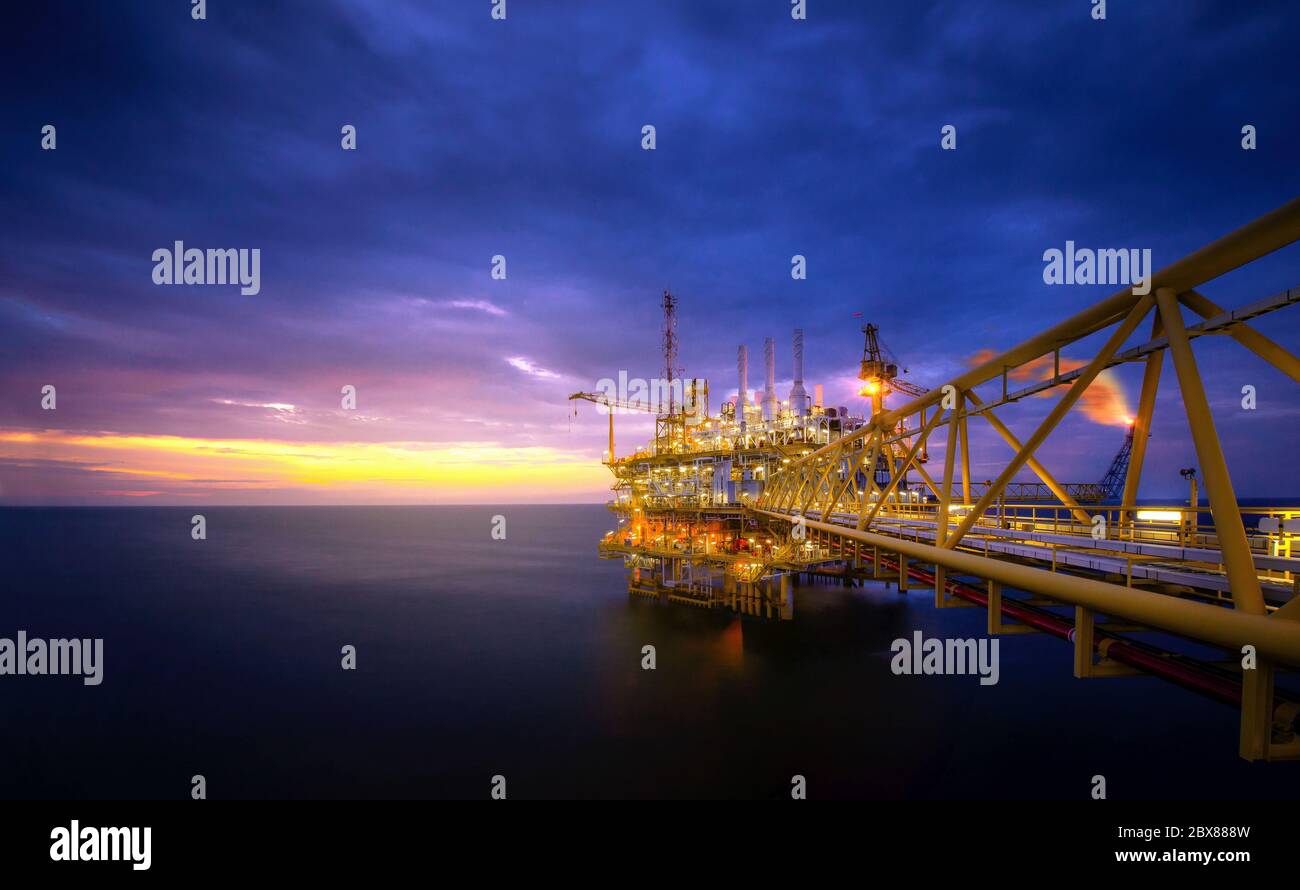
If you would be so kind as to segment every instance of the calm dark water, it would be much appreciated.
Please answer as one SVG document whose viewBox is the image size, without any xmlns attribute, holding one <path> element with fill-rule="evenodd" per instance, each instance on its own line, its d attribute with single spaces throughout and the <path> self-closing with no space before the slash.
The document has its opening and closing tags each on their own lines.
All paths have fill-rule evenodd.
<svg viewBox="0 0 1300 890">
<path fill-rule="evenodd" d="M 1093 774 L 1106 775 L 1110 798 L 1295 798 L 1300 791 L 1300 763 L 1247 764 L 1236 759 L 1237 714 L 1152 678 L 1074 681 L 1068 645 L 1036 635 L 1002 639 L 1000 684 L 982 688 L 974 677 L 895 677 L 889 670 L 890 642 L 919 628 L 928 636 L 981 636 L 985 613 L 976 609 L 934 610 L 928 593 L 815 585 L 798 589 L 793 622 L 769 622 L 628 598 L 621 565 L 596 559 L 594 542 L 613 520 L 600 506 L 411 508 L 0 509 L 0 637 L 104 637 L 104 683 L 92 688 L 71 677 L 0 677 L 0 794 L 7 797 L 186 798 L 194 773 L 206 776 L 210 798 L 487 797 L 493 774 L 507 776 L 509 797 L 788 797 L 791 775 L 803 774 L 813 797 L 1087 798 Z M 189 516 L 205 513 L 209 539 L 191 541 Z M 492 541 L 489 523 L 497 512 L 507 516 L 508 540 Z M 358 671 L 340 669 L 340 647 L 357 646 Z M 641 671 L 641 646 L 657 646 L 658 670 Z"/>
</svg>

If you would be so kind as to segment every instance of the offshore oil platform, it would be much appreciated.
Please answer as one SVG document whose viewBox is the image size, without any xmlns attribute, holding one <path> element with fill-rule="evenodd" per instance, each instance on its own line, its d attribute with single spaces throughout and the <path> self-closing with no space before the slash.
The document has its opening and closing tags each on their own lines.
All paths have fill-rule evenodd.
<svg viewBox="0 0 1300 890">
<path fill-rule="evenodd" d="M 851 415 L 846 407 L 824 407 L 820 385 L 811 396 L 803 384 L 803 331 L 794 332 L 794 383 L 787 400 L 779 400 L 775 387 L 775 344 L 769 337 L 765 346 L 767 382 L 759 400 L 749 398 L 747 348 L 739 347 L 737 359 L 738 398 L 723 403 L 715 416 L 709 410 L 708 381 L 683 379 L 676 372 L 676 297 L 663 293 L 665 372 L 663 398 L 651 400 L 649 410 L 658 412 L 654 440 L 629 455 L 606 460 L 615 478 L 610 509 L 619 516 L 618 525 L 598 545 L 602 557 L 624 559 L 632 592 L 705 607 L 727 606 L 747 613 L 788 618 L 792 616 L 791 575 L 839 570 L 840 557 L 819 551 L 809 539 L 798 540 L 754 512 L 769 479 L 787 465 L 863 426 L 864 417 Z M 610 455 L 614 455 L 614 415 L 621 410 L 643 410 L 647 402 L 618 401 L 603 393 L 574 393 L 570 398 L 596 402 L 610 415 Z"/>
<path fill-rule="evenodd" d="M 620 411 L 657 411 L 655 438 L 634 453 L 606 462 L 616 479 L 608 507 L 619 516 L 619 528 L 607 534 L 598 547 L 603 557 L 624 559 L 632 592 L 705 607 L 728 607 L 749 614 L 789 619 L 793 613 L 792 578 L 835 578 L 849 585 L 869 574 L 809 538 L 805 529 L 790 529 L 754 512 L 770 479 L 788 465 L 862 428 L 866 420 L 845 406 L 825 407 L 820 384 L 810 396 L 804 382 L 804 333 L 793 331 L 793 383 L 784 401 L 775 388 L 776 344 L 767 337 L 764 348 L 766 382 L 759 398 L 750 398 L 747 346 L 737 347 L 737 392 L 745 395 L 723 403 L 716 417 L 709 412 L 708 381 L 684 379 L 676 367 L 676 296 L 663 294 L 665 374 L 661 391 L 644 400 L 619 399 L 613 392 L 578 392 L 569 399 L 595 402 L 609 415 L 610 455 L 614 454 L 614 416 Z M 929 460 L 924 439 L 913 464 L 903 465 L 903 450 L 876 454 L 872 480 L 863 466 L 840 469 L 843 485 L 881 492 L 895 475 L 901 480 L 885 497 L 890 514 L 905 506 L 923 510 L 933 499 L 922 466 Z M 877 325 L 863 326 L 864 346 L 859 375 L 873 417 L 883 409 L 886 397 L 896 392 L 920 397 L 929 391 L 899 375 L 899 364 L 881 341 Z M 1063 483 L 1061 487 L 1077 501 L 1098 504 L 1120 496 L 1132 447 L 1133 427 L 1130 423 L 1122 445 L 1100 483 Z M 1042 481 L 1011 481 L 1000 494 L 998 507 L 1054 500 L 1052 492 Z M 993 483 L 972 480 L 968 487 L 976 497 Z"/>
<path fill-rule="evenodd" d="M 1249 323 L 1300 301 L 1298 287 L 1226 311 L 1195 288 L 1300 239 L 1299 198 L 1154 273 L 1142 294 L 1126 288 L 931 389 L 907 380 L 872 324 L 866 326 L 859 374 L 863 411 L 823 404 L 821 387 L 805 390 L 803 333 L 793 332 L 793 384 L 783 401 L 775 390 L 775 341 L 765 340 L 765 387 L 750 398 L 747 348 L 738 348 L 736 397 L 711 414 L 707 380 L 685 380 L 677 366 L 676 297 L 664 292 L 662 399 L 638 402 L 611 391 L 573 393 L 609 413 L 609 466 L 617 527 L 599 540 L 599 555 L 624 561 L 632 594 L 774 618 L 792 617 L 794 581 L 800 577 L 834 578 L 845 585 L 873 581 L 932 592 L 936 608 L 983 607 L 989 634 L 1046 633 L 1071 645 L 1078 679 L 1150 674 L 1241 709 L 1239 753 L 1248 760 L 1300 758 L 1300 696 L 1276 687 L 1275 675 L 1300 668 L 1300 557 L 1291 555 L 1300 533 L 1300 505 L 1242 506 L 1236 497 L 1192 348 L 1202 336 L 1227 337 L 1300 384 L 1300 359 Z M 1140 396 L 1119 451 L 1098 483 L 1060 483 L 1043 462 L 1038 449 L 1104 371 L 1128 362 L 1143 368 Z M 1186 504 L 1138 504 L 1137 496 L 1166 352 L 1170 357 L 1200 470 L 1181 468 L 1190 496 Z M 1002 469 L 993 480 L 972 479 L 969 422 L 985 424 L 1007 445 Z M 621 458 L 615 454 L 614 415 L 633 410 L 655 414 L 654 440 Z M 1024 399 L 1064 392 L 1025 440 L 1003 421 Z M 1109 330 L 1102 345 L 1088 361 L 1064 360 L 1062 351 Z M 1220 650 L 1218 659 L 1196 658 L 1165 642 L 1172 637 Z M 928 471 L 929 449 L 943 444 L 942 470 Z M 1150 333 L 1128 344 L 1145 320 Z M 1160 633 L 1160 646 L 1141 637 Z"/>
</svg>

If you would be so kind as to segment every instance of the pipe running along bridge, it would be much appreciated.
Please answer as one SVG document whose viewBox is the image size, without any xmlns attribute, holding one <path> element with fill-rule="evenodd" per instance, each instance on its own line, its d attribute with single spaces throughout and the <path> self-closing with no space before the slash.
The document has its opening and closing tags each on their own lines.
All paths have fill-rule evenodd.
<svg viewBox="0 0 1300 890">
<path fill-rule="evenodd" d="M 1291 540 L 1300 534 L 1300 505 L 1245 509 L 1239 505 L 1198 367 L 1195 347 L 1203 337 L 1224 335 L 1300 384 L 1300 359 L 1249 323 L 1300 300 L 1300 286 L 1228 311 L 1196 291 L 1203 284 L 1300 240 L 1299 198 L 1152 274 L 1147 295 L 1124 289 L 891 411 L 877 397 L 873 415 L 863 427 L 792 461 L 770 479 L 752 510 L 820 551 L 839 555 L 850 569 L 869 566 L 874 577 L 933 586 L 936 607 L 977 606 L 987 608 L 989 633 L 1049 632 L 1068 640 L 1074 647 L 1074 676 L 1084 678 L 1150 672 L 1240 708 L 1240 755 L 1248 760 L 1300 758 L 1300 698 L 1274 688 L 1275 674 L 1300 669 L 1300 558 L 1291 557 Z M 1143 377 L 1122 499 L 1118 505 L 1080 504 L 1035 455 L 1103 370 L 1125 363 L 1142 365 Z M 1136 503 L 1165 355 L 1169 357 L 1210 504 L 1154 509 Z M 997 478 L 972 490 L 968 426 L 986 423 L 1009 447 Z M 1226 650 L 1222 665 L 1193 661 L 1134 640 L 1127 634 L 1152 630 Z M 1026 439 L 1018 439 L 1004 420 L 1023 398 L 1061 389 L 1057 402 Z M 1087 365 L 1061 374 L 1061 350 L 1104 331 L 1105 340 Z M 1018 504 L 1006 494 L 1021 471 L 1031 472 L 1056 500 Z M 1048 379 L 1011 391 L 1016 369 L 1052 360 L 1055 369 Z M 943 438 L 943 475 L 934 479 L 917 458 Z M 907 473 L 915 473 L 934 496 L 921 503 L 903 496 Z M 975 388 L 991 384 L 998 392 L 980 397 Z M 1073 622 L 1060 616 L 1061 607 L 1073 607 Z"/>
</svg>

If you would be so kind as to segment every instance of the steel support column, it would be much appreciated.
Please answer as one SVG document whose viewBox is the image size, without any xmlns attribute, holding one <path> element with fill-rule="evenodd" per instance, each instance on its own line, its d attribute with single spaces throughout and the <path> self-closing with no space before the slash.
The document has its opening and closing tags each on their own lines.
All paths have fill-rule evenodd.
<svg viewBox="0 0 1300 890">
<path fill-rule="evenodd" d="M 1163 350 L 1159 350 L 1146 357 L 1137 415 L 1134 419 L 1133 439 L 1128 469 L 1122 496 L 1118 524 L 1121 531 L 1128 523 L 1128 515 L 1122 507 L 1135 505 L 1145 456 L 1147 450 L 1154 407 L 1163 365 Z M 1152 324 L 1152 339 L 1160 335 L 1162 323 L 1158 313 Z"/>
<path fill-rule="evenodd" d="M 1156 296 L 1178 379 L 1197 456 L 1203 473 L 1221 551 L 1234 603 L 1238 610 L 1257 615 L 1265 614 L 1264 600 L 1231 481 L 1196 363 L 1189 343 L 1175 292 L 1161 287 Z"/>
</svg>

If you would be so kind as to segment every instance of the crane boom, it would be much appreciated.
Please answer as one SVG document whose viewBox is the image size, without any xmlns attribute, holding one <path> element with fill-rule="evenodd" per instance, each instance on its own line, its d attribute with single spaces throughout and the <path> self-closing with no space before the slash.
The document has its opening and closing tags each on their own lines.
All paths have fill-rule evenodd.
<svg viewBox="0 0 1300 890">
<path fill-rule="evenodd" d="M 918 385 L 902 379 L 895 378 L 891 380 L 889 385 L 891 389 L 916 397 L 922 396 L 929 392 L 928 388 Z"/>
<path fill-rule="evenodd" d="M 571 401 L 578 400 L 585 400 L 598 405 L 604 405 L 610 408 L 616 408 L 624 410 L 641 411 L 651 413 L 658 413 L 658 407 L 645 403 L 631 402 L 611 397 L 601 392 L 578 392 L 572 394 L 567 398 Z"/>
<path fill-rule="evenodd" d="M 648 404 L 630 402 L 611 397 L 602 392 L 575 392 L 568 397 L 569 401 L 583 400 L 606 407 L 608 415 L 608 462 L 612 465 L 615 459 L 615 452 L 614 421 L 615 409 L 653 413 L 658 413 L 658 409 Z"/>
</svg>

